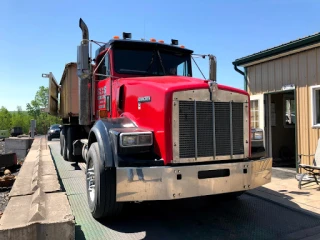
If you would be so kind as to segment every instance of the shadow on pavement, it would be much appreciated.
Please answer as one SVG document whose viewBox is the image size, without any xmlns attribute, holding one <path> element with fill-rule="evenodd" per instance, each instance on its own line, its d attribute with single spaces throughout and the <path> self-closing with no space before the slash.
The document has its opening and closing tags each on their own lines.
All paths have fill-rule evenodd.
<svg viewBox="0 0 320 240">
<path fill-rule="evenodd" d="M 164 239 L 168 240 L 173 239 L 195 239 L 200 240 L 213 239 L 234 240 L 251 239 L 256 240 L 273 239 L 301 239 L 301 234 L 305 234 L 313 228 L 313 234 L 316 234 L 314 229 L 320 225 L 320 216 L 315 214 L 310 214 L 306 211 L 301 211 L 300 206 L 291 201 L 292 199 L 281 192 L 281 188 L 278 192 L 261 187 L 257 190 L 252 190 L 236 199 L 229 200 L 214 196 L 197 198 L 168 201 L 146 202 L 137 204 L 131 203 L 126 205 L 122 215 L 117 219 L 113 221 L 108 221 L 105 219 L 98 221 L 92 218 L 86 202 L 86 194 L 84 189 L 78 188 L 82 191 L 76 194 L 70 193 L 69 197 L 72 201 L 74 209 L 73 209 L 77 223 L 76 230 L 77 239 L 85 239 L 85 236 L 89 237 L 94 235 L 101 239 Z M 56 157 L 55 161 L 67 166 L 69 163 L 64 161 L 59 154 L 58 144 L 56 142 L 53 150 Z M 73 179 L 80 179 L 79 174 L 75 174 Z M 303 195 L 308 195 L 308 190 L 302 190 Z M 69 176 L 80 172 L 72 170 Z M 262 193 L 259 196 L 254 191 Z M 71 193 L 75 189 L 71 188 Z M 83 168 L 82 163 L 79 167 Z"/>
<path fill-rule="evenodd" d="M 123 214 L 119 220 L 109 223 L 105 220 L 100 222 L 107 227 L 119 232 L 130 233 L 145 231 L 146 235 L 146 239 L 245 239 L 280 239 L 286 235 L 299 230 L 315 227 L 320 224 L 320 217 L 309 215 L 305 212 L 294 210 L 261 198 L 245 194 L 234 200 L 227 200 L 215 197 L 207 197 L 169 201 L 143 203 L 137 204 L 128 204 Z M 297 204 L 290 202 L 290 205 L 299 208 Z"/>
</svg>

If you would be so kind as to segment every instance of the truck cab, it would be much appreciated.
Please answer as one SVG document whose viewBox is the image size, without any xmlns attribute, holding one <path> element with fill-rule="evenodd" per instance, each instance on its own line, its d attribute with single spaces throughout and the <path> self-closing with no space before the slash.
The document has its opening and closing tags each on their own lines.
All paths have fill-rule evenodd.
<svg viewBox="0 0 320 240">
<path fill-rule="evenodd" d="M 96 52 L 95 60 L 96 64 L 94 68 L 95 73 L 94 77 L 96 82 L 95 86 L 98 91 L 95 101 L 95 118 L 99 119 L 101 114 L 108 109 L 111 110 L 106 112 L 107 117 L 118 117 L 125 112 L 125 103 L 130 103 L 124 100 L 126 93 L 127 86 L 132 84 L 138 80 L 139 82 L 143 81 L 155 85 L 160 82 L 167 83 L 171 80 L 166 76 L 173 76 L 192 77 L 191 60 L 191 50 L 185 49 L 181 46 L 164 44 L 163 41 L 157 42 L 154 38 L 149 41 L 136 41 L 128 39 L 121 39 L 117 36 L 106 44 L 99 48 Z M 111 102 L 106 102 L 106 97 L 110 98 Z"/>
<path fill-rule="evenodd" d="M 123 33 L 122 39 L 117 36 L 98 48 L 94 57 L 89 54 L 89 44 L 95 41 L 89 40 L 89 30 L 81 18 L 79 24 L 82 31 L 82 41 L 78 48 L 77 63 L 65 65 L 67 70 L 70 66 L 69 73 L 64 72 L 60 86 L 51 79 L 50 85 L 54 94 L 49 98 L 61 103 L 59 108 L 56 104 L 50 104 L 52 113 L 62 116 L 64 124 L 60 133 L 61 153 L 65 160 L 73 161 L 80 157 L 86 161 L 86 172 L 88 205 L 94 218 L 113 217 L 120 212 L 125 202 L 165 200 L 220 194 L 238 194 L 271 181 L 272 158 L 255 159 L 251 157 L 251 140 L 249 96 L 245 91 L 216 83 L 216 63 L 214 55 L 208 55 L 210 64 L 210 80 L 205 80 L 193 77 L 191 64 L 193 51 L 179 45 L 177 40 L 172 39 L 170 44 L 154 40 L 132 40 L 130 33 Z M 57 101 L 57 90 L 60 90 L 60 101 Z M 67 100 L 68 96 L 72 96 L 72 100 Z M 72 102 L 71 107 L 65 107 Z M 76 73 L 79 79 L 74 78 Z"/>
</svg>

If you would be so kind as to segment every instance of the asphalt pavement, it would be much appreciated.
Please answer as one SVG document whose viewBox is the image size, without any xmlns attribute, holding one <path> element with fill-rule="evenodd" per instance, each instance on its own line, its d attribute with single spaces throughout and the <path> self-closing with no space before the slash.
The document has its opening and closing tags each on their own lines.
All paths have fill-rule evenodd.
<svg viewBox="0 0 320 240">
<path fill-rule="evenodd" d="M 320 220 L 319 216 L 300 210 L 299 206 L 292 208 L 250 193 L 243 195 L 236 200 L 223 201 L 213 197 L 206 197 L 168 201 L 147 202 L 127 205 L 122 215 L 117 221 L 110 223 L 106 220 L 98 221 L 92 218 L 87 205 L 84 169 L 79 166 L 75 166 L 70 162 L 64 161 L 60 154 L 60 147 L 58 139 L 51 142 L 48 142 L 63 188 L 67 195 L 76 221 L 76 239 L 167 239 L 194 239 L 198 240 L 213 239 L 235 239 L 239 240 L 246 239 L 254 240 L 296 239 L 320 239 Z"/>
</svg>

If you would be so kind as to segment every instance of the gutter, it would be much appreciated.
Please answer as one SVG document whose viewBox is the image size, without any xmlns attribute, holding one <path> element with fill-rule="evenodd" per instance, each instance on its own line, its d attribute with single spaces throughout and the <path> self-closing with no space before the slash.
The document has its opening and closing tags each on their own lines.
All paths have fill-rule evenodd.
<svg viewBox="0 0 320 240">
<path fill-rule="evenodd" d="M 239 73 L 244 76 L 244 88 L 246 92 L 247 90 L 248 81 L 247 78 L 246 69 L 245 67 L 245 72 L 241 71 L 236 64 L 237 63 L 233 63 L 234 67 L 234 70 L 238 72 Z"/>
</svg>

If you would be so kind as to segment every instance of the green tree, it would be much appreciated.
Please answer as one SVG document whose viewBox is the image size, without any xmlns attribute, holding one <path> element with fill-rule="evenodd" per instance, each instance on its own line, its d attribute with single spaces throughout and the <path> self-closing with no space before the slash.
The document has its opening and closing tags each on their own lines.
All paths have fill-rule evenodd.
<svg viewBox="0 0 320 240">
<path fill-rule="evenodd" d="M 42 108 L 47 108 L 48 106 L 49 89 L 48 87 L 40 86 L 38 91 L 37 92 L 35 96 L 35 100 L 41 109 Z"/>
<path fill-rule="evenodd" d="M 29 115 L 35 118 L 37 118 L 40 114 L 41 112 L 40 107 L 37 101 L 36 100 L 32 100 L 31 103 L 27 103 L 26 108 Z"/>
<path fill-rule="evenodd" d="M 62 121 L 60 119 L 54 116 L 52 116 L 41 110 L 43 109 L 47 109 L 48 107 L 48 101 L 49 91 L 48 87 L 40 86 L 38 91 L 36 92 L 34 100 L 27 104 L 26 107 L 28 113 L 30 117 L 31 117 L 36 120 L 36 125 L 37 133 L 44 134 L 46 133 L 49 126 L 53 124 L 58 124 Z M 31 118 L 30 118 L 29 123 L 29 127 L 30 125 Z"/>
<path fill-rule="evenodd" d="M 12 117 L 10 112 L 3 106 L 0 109 L 0 130 L 10 130 L 11 126 Z"/>
<path fill-rule="evenodd" d="M 17 126 L 22 127 L 23 131 L 23 132 L 27 134 L 29 130 L 29 127 L 31 118 L 27 112 L 22 111 L 22 110 L 21 106 L 17 106 L 17 111 L 12 113 L 12 127 L 15 126 Z"/>
</svg>

